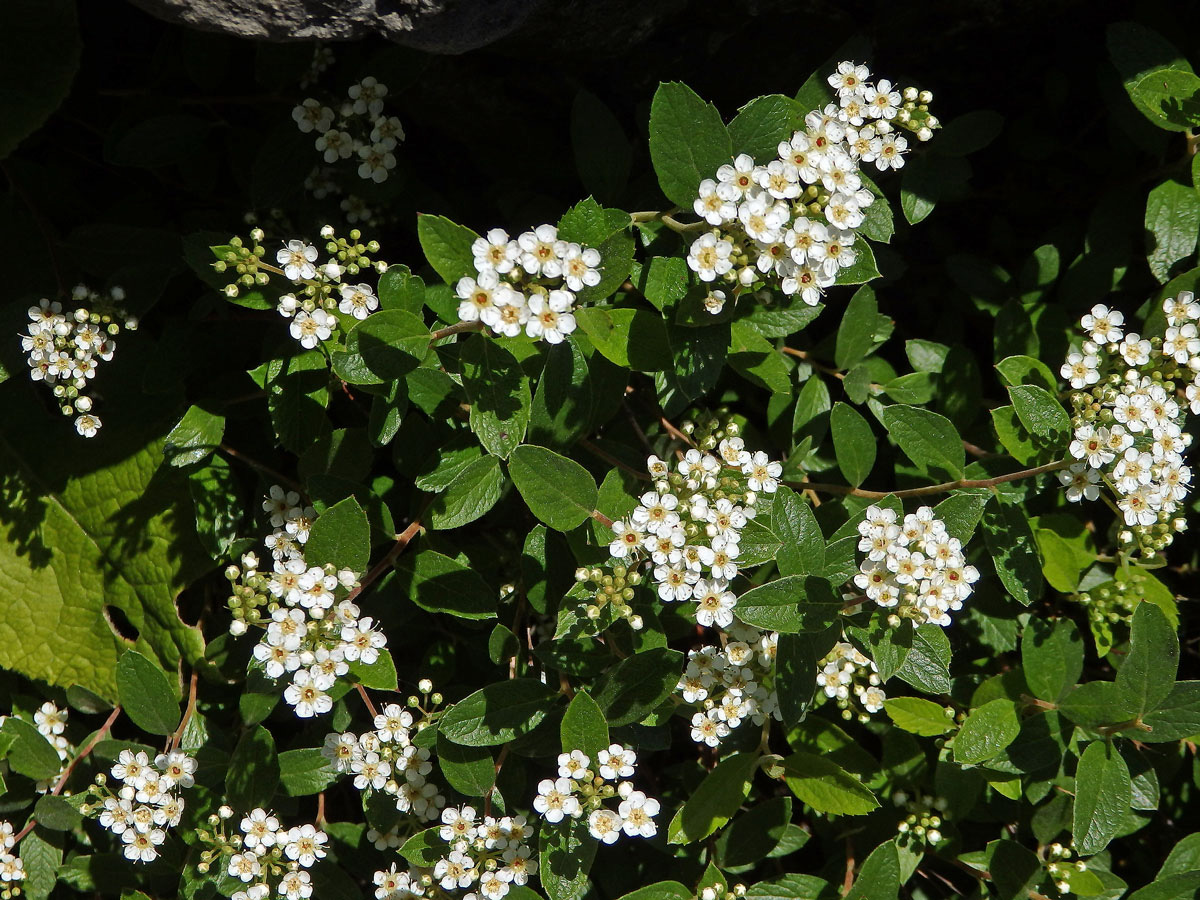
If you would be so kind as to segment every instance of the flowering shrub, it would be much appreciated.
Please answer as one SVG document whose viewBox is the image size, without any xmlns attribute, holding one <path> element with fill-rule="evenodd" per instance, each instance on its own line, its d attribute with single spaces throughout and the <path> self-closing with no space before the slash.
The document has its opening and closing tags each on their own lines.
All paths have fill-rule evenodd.
<svg viewBox="0 0 1200 900">
<path fill-rule="evenodd" d="M 46 283 L 20 286 L 7 337 L 0 550 L 0 899 L 57 897 L 440 900 L 863 900 L 948 897 L 1183 899 L 1200 888 L 1195 792 L 1200 692 L 1187 596 L 1193 582 L 1191 430 L 1200 411 L 1199 184 L 1193 184 L 1198 77 L 1163 37 L 1126 22 L 1109 32 L 1116 119 L 1172 161 L 1054 233 L 1011 274 L 962 231 L 970 164 L 1003 130 L 1000 114 L 942 103 L 944 70 L 915 58 L 916 87 L 848 51 L 821 65 L 796 93 L 756 96 L 729 117 L 681 82 L 662 83 L 619 111 L 581 92 L 568 129 L 586 198 L 552 166 L 505 162 L 541 153 L 530 122 L 491 93 L 462 112 L 474 153 L 446 157 L 415 101 L 415 57 L 260 49 L 264 98 L 187 95 L 177 110 L 107 141 L 107 161 L 198 192 L 179 224 L 187 270 L 160 272 L 180 239 L 127 226 L 97 272 L 85 230 Z M 1138 191 L 1150 244 L 1133 255 L 1108 231 Z M 72 4 L 15 0 L 22 17 L 77 38 Z M 45 72 L 42 117 L 0 116 L 20 142 L 63 101 Z M 193 147 L 225 128 L 221 148 L 236 164 L 191 165 Z M 648 110 L 644 158 L 635 155 L 621 119 Z M 444 175 L 483 171 L 483 190 Z M 534 97 L 529 104 L 556 127 L 558 110 Z M 1028 142 L 1029 123 L 1005 132 L 1012 145 Z M 219 182 L 238 212 L 207 198 Z M 237 156 L 245 123 L 255 157 Z"/>
</svg>

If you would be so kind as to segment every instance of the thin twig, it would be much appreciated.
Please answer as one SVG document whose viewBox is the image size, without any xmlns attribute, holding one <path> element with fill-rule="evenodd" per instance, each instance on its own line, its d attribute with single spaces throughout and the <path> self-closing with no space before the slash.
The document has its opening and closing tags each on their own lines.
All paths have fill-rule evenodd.
<svg viewBox="0 0 1200 900">
<path fill-rule="evenodd" d="M 281 484 L 293 490 L 300 492 L 304 491 L 303 485 L 291 478 L 233 448 L 222 442 L 217 449 L 231 458 L 247 465 L 273 478 Z"/>
<path fill-rule="evenodd" d="M 198 679 L 198 672 L 193 670 L 190 679 L 188 701 L 182 718 L 178 727 L 171 737 L 168 750 L 173 751 L 178 747 L 185 729 L 195 711 L 197 701 Z"/>
<path fill-rule="evenodd" d="M 611 528 L 613 524 L 613 520 L 602 513 L 598 510 L 593 509 L 590 514 L 592 518 L 596 520 L 605 526 Z"/>
<path fill-rule="evenodd" d="M 438 340 L 461 333 L 470 332 L 478 332 L 483 330 L 484 324 L 480 321 L 472 322 L 461 322 L 433 332 L 430 335 L 430 343 L 432 344 Z"/>
<path fill-rule="evenodd" d="M 363 577 L 359 583 L 346 597 L 346 601 L 352 601 L 386 572 L 416 535 L 420 532 L 422 514 L 413 520 L 404 531 L 397 535 L 394 545 L 382 559 Z"/>
<path fill-rule="evenodd" d="M 1071 464 L 1072 460 L 1060 460 L 1048 464 L 988 479 L 965 479 L 917 488 L 891 491 L 875 491 L 841 485 L 810 482 L 784 482 L 790 486 L 802 490 L 814 490 L 819 492 L 874 499 L 881 499 L 892 495 L 900 499 L 950 492 L 954 490 L 976 488 L 991 488 L 1000 484 L 1012 482 L 1063 469 Z"/>
<path fill-rule="evenodd" d="M 356 684 L 356 688 L 368 710 L 373 720 L 378 716 L 378 711 L 368 695 L 364 686 L 360 683 Z"/>
<path fill-rule="evenodd" d="M 639 470 L 627 464 L 610 454 L 588 439 L 579 439 L 579 445 L 593 454 L 614 466 L 642 480 L 653 481 L 652 477 L 647 473 Z"/>
<path fill-rule="evenodd" d="M 664 428 L 673 438 L 683 441 L 692 447 L 696 446 L 694 441 L 687 435 L 681 431 L 668 420 L 665 415 L 660 415 L 660 422 Z"/>
</svg>

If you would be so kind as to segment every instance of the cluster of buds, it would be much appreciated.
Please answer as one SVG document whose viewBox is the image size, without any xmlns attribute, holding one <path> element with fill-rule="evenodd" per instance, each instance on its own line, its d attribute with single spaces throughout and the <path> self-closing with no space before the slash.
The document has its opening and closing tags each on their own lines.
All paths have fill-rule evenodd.
<svg viewBox="0 0 1200 900">
<path fill-rule="evenodd" d="M 637 764 L 636 752 L 631 748 L 615 743 L 598 753 L 594 764 L 588 755 L 577 748 L 558 756 L 558 778 L 541 780 L 532 808 L 549 824 L 558 824 L 566 818 L 586 818 L 591 836 L 602 843 L 613 844 L 620 836 L 652 838 L 658 831 L 654 818 L 660 810 L 659 801 L 635 789 L 630 778 L 634 777 Z M 614 799 L 618 803 L 615 809 L 609 805 Z"/>
<path fill-rule="evenodd" d="M 312 824 L 284 828 L 275 814 L 262 808 L 255 808 L 241 817 L 237 832 L 228 829 L 226 823 L 234 818 L 233 809 L 222 805 L 208 820 L 208 828 L 198 828 L 198 837 L 208 847 L 202 853 L 198 869 L 202 874 L 223 863 L 224 875 L 247 886 L 233 893 L 230 900 L 266 900 L 273 895 L 286 900 L 308 900 L 313 894 L 312 878 L 307 870 L 327 854 L 328 835 Z"/>
<path fill-rule="evenodd" d="M 1086 336 L 1078 350 L 1070 353 L 1060 371 L 1074 390 L 1071 396 L 1073 434 L 1068 453 L 1077 461 L 1059 474 L 1070 501 L 1095 500 L 1105 488 L 1114 499 L 1126 527 L 1117 535 L 1124 549 L 1152 559 L 1171 542 L 1174 534 L 1187 528 L 1182 506 L 1191 488 L 1191 471 L 1182 458 L 1193 438 L 1185 429 L 1187 412 L 1200 413 L 1200 305 L 1188 291 L 1166 299 L 1162 306 L 1167 326 L 1163 337 L 1146 338 L 1124 329 L 1124 314 L 1098 304 L 1080 321 Z"/>
<path fill-rule="evenodd" d="M 103 423 L 93 411 L 94 399 L 86 392 L 101 362 L 111 361 L 115 350 L 115 337 L 124 328 L 132 332 L 138 325 L 137 319 L 126 314 L 120 307 L 126 297 L 122 288 L 113 286 L 105 296 L 94 292 L 79 284 L 72 292 L 75 309 L 64 315 L 62 303 L 45 299 L 28 309 L 29 325 L 21 340 L 22 349 L 27 355 L 31 380 L 49 385 L 63 415 L 75 417 L 75 428 L 82 437 L 95 437 Z"/>
<path fill-rule="evenodd" d="M 715 748 L 736 729 L 747 721 L 761 727 L 769 717 L 781 719 L 775 684 L 775 667 L 778 633 L 764 631 L 735 621 L 721 632 L 721 646 L 708 645 L 689 651 L 686 668 L 677 685 L 677 694 L 686 703 L 701 707 L 691 717 L 691 737 L 696 742 Z"/>
<path fill-rule="evenodd" d="M 743 883 L 737 883 L 726 888 L 719 884 L 700 886 L 697 896 L 699 900 L 740 900 L 746 896 L 747 888 Z"/>
<path fill-rule="evenodd" d="M 229 245 L 211 248 L 219 260 L 212 266 L 220 273 L 234 272 L 236 279 L 225 287 L 225 294 L 231 298 L 238 296 L 242 287 L 267 286 L 272 274 L 283 277 L 298 289 L 281 294 L 276 305 L 280 315 L 291 320 L 290 333 L 305 349 L 314 349 L 340 329 L 339 314 L 352 323 L 360 322 L 380 306 L 372 285 L 342 280 L 370 271 L 381 273 L 387 270 L 387 263 L 371 258 L 380 250 L 377 241 L 362 243 L 360 230 L 352 229 L 347 238 L 337 236 L 332 226 L 326 225 L 321 230 L 327 256 L 324 262 L 319 262 L 321 255 L 316 245 L 299 240 L 290 240 L 276 252 L 276 265 L 265 262 L 264 232 L 257 228 L 251 230 L 249 246 L 238 237 L 232 238 Z"/>
<path fill-rule="evenodd" d="M 902 846 L 907 846 L 916 852 L 923 852 L 926 847 L 932 848 L 943 840 L 942 830 L 945 812 L 948 805 L 944 798 L 935 798 L 927 795 L 911 798 L 903 792 L 897 792 L 893 797 L 894 803 L 908 813 L 897 825 L 898 839 Z"/>
<path fill-rule="evenodd" d="M 348 98 L 337 105 L 337 111 L 313 98 L 306 99 L 292 110 L 292 117 L 303 134 L 317 133 L 314 146 L 328 165 L 352 158 L 358 161 L 357 173 L 360 178 L 377 183 L 385 181 L 396 164 L 394 150 L 405 137 L 402 125 L 397 117 L 384 115 L 384 99 L 388 92 L 388 87 L 369 76 L 348 88 Z"/>
<path fill-rule="evenodd" d="M 427 781 L 433 767 L 429 750 L 413 743 L 413 735 L 434 724 L 440 714 L 435 709 L 443 700 L 441 693 L 432 693 L 432 683 L 425 678 L 418 685 L 423 697 L 408 697 L 408 707 L 393 703 L 383 706 L 373 720 L 375 730 L 356 735 L 350 732 L 328 734 L 322 751 L 337 772 L 352 774 L 354 787 L 367 796 L 380 791 L 394 799 L 396 810 L 410 817 L 415 828 L 437 819 L 446 801 L 436 785 Z"/>
<path fill-rule="evenodd" d="M 805 128 L 779 144 L 777 158 L 761 165 L 744 153 L 700 183 L 693 211 L 713 228 L 692 243 L 686 262 L 702 281 L 729 284 L 738 294 L 771 285 L 815 307 L 826 289 L 835 283 L 840 271 L 855 264 L 859 253 L 854 243 L 875 196 L 859 167 L 872 161 L 879 171 L 901 167 L 909 143 L 900 131 L 908 131 L 924 142 L 939 124 L 927 109 L 933 95 L 910 87 L 899 91 L 886 79 L 871 85 L 867 67 L 846 60 L 828 80 L 837 93 L 837 101 L 806 115 Z M 712 314 L 724 307 L 725 291 L 713 290 L 705 305 Z"/>
<path fill-rule="evenodd" d="M 760 497 L 776 492 L 783 466 L 762 451 L 747 451 L 736 423 L 708 419 L 698 430 L 693 423 L 685 423 L 697 444 L 673 465 L 657 456 L 649 456 L 646 467 L 655 488 L 643 494 L 630 516 L 612 523 L 614 537 L 609 546 L 610 565 L 634 572 L 644 565 L 651 575 L 659 599 L 665 602 L 693 602 L 696 622 L 705 627 L 726 628 L 733 624 L 736 598 L 729 585 L 738 574 L 740 532 L 754 515 Z"/>
<path fill-rule="evenodd" d="M 858 528 L 861 538 L 857 548 L 866 554 L 854 583 L 868 598 L 889 611 L 888 624 L 897 628 L 906 617 L 918 625 L 928 622 L 943 626 L 951 624 L 950 612 L 959 610 L 970 595 L 979 576 L 978 569 L 967 564 L 961 542 L 947 533 L 944 523 L 935 516 L 932 508 L 924 506 L 898 523 L 896 513 L 892 509 L 870 506 Z"/>
<path fill-rule="evenodd" d="M 1053 881 L 1056 889 L 1060 894 L 1073 894 L 1071 880 L 1074 876 L 1087 871 L 1087 863 L 1081 859 L 1072 859 L 1074 852 L 1056 841 L 1046 848 L 1046 857 L 1044 861 L 1047 874 Z"/>
<path fill-rule="evenodd" d="M 578 292 L 600 283 L 602 262 L 599 250 L 559 238 L 556 225 L 543 224 L 512 239 L 504 229 L 492 229 L 474 242 L 472 250 L 476 276 L 460 278 L 455 288 L 459 300 L 458 314 L 461 322 L 480 322 L 498 336 L 516 337 L 523 331 L 527 336 L 554 344 L 560 343 L 577 327 L 573 313 Z"/>
<path fill-rule="evenodd" d="M 350 599 L 358 590 L 357 574 L 347 569 L 337 570 L 331 565 L 311 566 L 305 561 L 304 546 L 316 514 L 312 507 L 302 506 L 299 495 L 275 485 L 263 504 L 275 529 L 264 542 L 272 558 L 269 569 L 260 569 L 260 560 L 254 552 L 243 555 L 240 566 L 230 565 L 225 573 L 232 586 L 228 604 L 232 617 L 230 632 L 236 635 L 245 634 L 250 627 L 262 628 L 264 633 L 253 652 L 255 660 L 272 680 L 290 675 L 291 682 L 284 691 L 284 698 L 302 719 L 329 712 L 333 702 L 329 694 L 337 679 L 348 674 L 351 662 L 374 665 L 387 641 L 370 617 L 361 617 L 359 607 Z"/>
<path fill-rule="evenodd" d="M 134 862 L 148 863 L 158 858 L 169 830 L 181 822 L 185 805 L 179 791 L 193 786 L 197 761 L 182 751 L 174 749 L 159 755 L 152 762 L 146 752 L 127 749 L 121 751 L 111 770 L 111 777 L 121 783 L 114 792 L 105 773 L 99 774 L 87 792 L 94 801 L 84 805 L 81 810 L 84 814 L 95 817 L 103 827 L 122 839 L 124 856 Z"/>
<path fill-rule="evenodd" d="M 870 716 L 883 710 L 886 694 L 882 688 L 876 665 L 872 660 L 848 642 L 839 641 L 827 655 L 818 663 L 817 684 L 823 691 L 825 697 L 835 701 L 842 713 L 843 718 L 848 720 L 856 716 L 855 707 L 860 707 L 862 711 L 857 713 L 859 720 L 865 722 Z"/>
<path fill-rule="evenodd" d="M 1098 648 L 1102 655 L 1114 642 L 1114 626 L 1129 622 L 1138 605 L 1151 596 L 1148 582 L 1153 581 L 1153 576 L 1137 566 L 1124 566 L 1118 568 L 1111 580 L 1089 588 L 1074 595 L 1074 599 L 1085 608 L 1091 632 L 1095 636 Z"/>
</svg>

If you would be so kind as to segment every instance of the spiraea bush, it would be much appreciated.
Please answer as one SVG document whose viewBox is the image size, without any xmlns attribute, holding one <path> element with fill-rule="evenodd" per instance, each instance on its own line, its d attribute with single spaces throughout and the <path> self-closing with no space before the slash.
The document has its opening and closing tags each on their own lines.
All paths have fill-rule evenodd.
<svg viewBox="0 0 1200 900">
<path fill-rule="evenodd" d="M 249 121 L 262 147 L 242 157 L 219 93 L 184 93 L 178 110 L 123 121 L 106 143 L 106 163 L 230 194 L 241 219 L 196 200 L 174 237 L 124 224 L 86 230 L 14 300 L 6 370 L 0 561 L 0 897 L 445 900 L 887 900 L 942 897 L 1183 899 L 1200 892 L 1200 692 L 1188 601 L 1196 563 L 1189 450 L 1200 404 L 1200 182 L 1193 183 L 1200 80 L 1164 36 L 1124 22 L 1108 29 L 1109 116 L 1162 158 L 1102 197 L 1092 217 L 1058 223 L 1012 275 L 958 225 L 974 152 L 1037 140 L 1037 128 L 978 107 L 942 108 L 939 64 L 912 84 L 869 62 L 862 41 L 830 57 L 806 80 L 722 111 L 679 80 L 662 83 L 636 106 L 646 138 L 636 154 L 615 111 L 586 93 L 570 113 L 574 162 L 593 195 L 526 204 L 440 203 L 411 154 L 439 138 L 404 103 L 417 88 L 399 50 L 360 60 L 347 48 L 262 49 L 257 73 L 271 93 Z M 19 103 L 6 129 L 22 141 L 62 102 L 78 60 L 73 6 L 18 1 L 9 13 L 64 42 L 38 69 L 37 116 Z M 192 153 L 226 127 L 235 165 L 198 171 Z M 533 167 L 491 173 L 524 193 L 558 190 Z M 534 153 L 519 106 L 492 140 Z M 125 249 L 77 268 L 87 236 Z M 18 154 L 3 170 L 39 219 Z M 1129 225 L 1146 250 L 1122 244 L 1129 206 L 1146 210 Z M 950 282 L 927 280 L 931 245 Z"/>
</svg>

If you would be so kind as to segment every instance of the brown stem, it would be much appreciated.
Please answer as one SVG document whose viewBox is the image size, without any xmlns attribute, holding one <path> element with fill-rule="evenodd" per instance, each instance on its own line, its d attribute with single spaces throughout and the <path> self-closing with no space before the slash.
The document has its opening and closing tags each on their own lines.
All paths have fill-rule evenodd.
<svg viewBox="0 0 1200 900">
<path fill-rule="evenodd" d="M 185 729 L 195 711 L 197 701 L 198 673 L 194 669 L 190 677 L 188 701 L 182 718 L 178 727 L 171 737 L 168 750 L 173 751 L 178 747 Z"/>
<path fill-rule="evenodd" d="M 505 744 L 498 755 L 494 765 L 494 778 L 492 787 L 487 792 L 484 802 L 484 817 L 491 816 L 491 800 L 492 794 L 496 789 L 499 773 L 507 758 L 509 751 L 509 744 Z"/>
<path fill-rule="evenodd" d="M 991 488 L 1001 484 L 1020 480 L 1063 469 L 1071 464 L 1072 460 L 1060 460 L 1048 464 L 988 479 L 965 479 L 917 488 L 892 491 L 875 491 L 841 485 L 809 482 L 785 482 L 788 486 L 803 490 L 812 490 L 828 493 L 874 499 L 882 499 L 888 496 L 894 496 L 900 499 L 944 493 L 959 489 L 982 488 Z"/>
<path fill-rule="evenodd" d="M 640 471 L 618 459 L 586 438 L 579 441 L 580 446 L 612 465 L 642 480 L 651 481 L 651 477 L 648 473 Z"/>
<path fill-rule="evenodd" d="M 219 450 L 231 458 L 247 465 L 273 478 L 283 485 L 298 492 L 303 492 L 304 488 L 300 483 L 233 448 L 223 443 L 218 446 Z"/>
<path fill-rule="evenodd" d="M 315 823 L 318 828 L 322 827 L 325 822 L 325 791 L 318 792 L 316 819 L 315 817 Z"/>
<path fill-rule="evenodd" d="M 611 528 L 613 524 L 613 520 L 594 508 L 590 513 L 591 517 L 607 527 Z"/>
<path fill-rule="evenodd" d="M 362 578 L 357 587 L 350 591 L 346 599 L 351 602 L 387 571 L 420 530 L 421 526 L 421 519 L 424 511 L 409 524 L 404 531 L 396 536 L 395 544 L 381 560 Z"/>
<path fill-rule="evenodd" d="M 851 891 L 854 880 L 855 858 L 855 853 L 853 843 L 851 838 L 847 836 L 845 844 L 845 871 L 841 893 L 844 897 Z"/>
<path fill-rule="evenodd" d="M 809 363 L 815 370 L 843 380 L 846 378 L 846 374 L 835 368 L 822 363 L 812 358 L 811 353 L 786 346 L 780 348 L 781 352 L 801 359 Z"/>
<path fill-rule="evenodd" d="M 115 706 L 107 720 L 70 762 L 60 775 L 52 789 L 51 794 L 57 796 L 61 794 L 69 778 L 79 763 L 89 755 L 94 748 L 107 734 L 122 710 L 120 706 Z M 22 840 L 37 824 L 36 818 L 31 817 L 23 828 L 13 838 L 14 845 Z"/>
<path fill-rule="evenodd" d="M 681 431 L 668 420 L 665 415 L 660 415 L 660 422 L 666 431 L 674 438 L 684 442 L 692 447 L 696 446 L 694 441 L 687 435 Z"/>
<path fill-rule="evenodd" d="M 378 713 L 377 709 L 368 695 L 364 686 L 360 683 L 356 684 L 356 688 L 373 720 L 374 720 Z"/>
<path fill-rule="evenodd" d="M 461 322 L 433 332 L 429 335 L 431 344 L 441 339 L 461 333 L 472 332 L 479 332 L 483 330 L 484 324 L 480 321 L 473 322 Z"/>
</svg>

